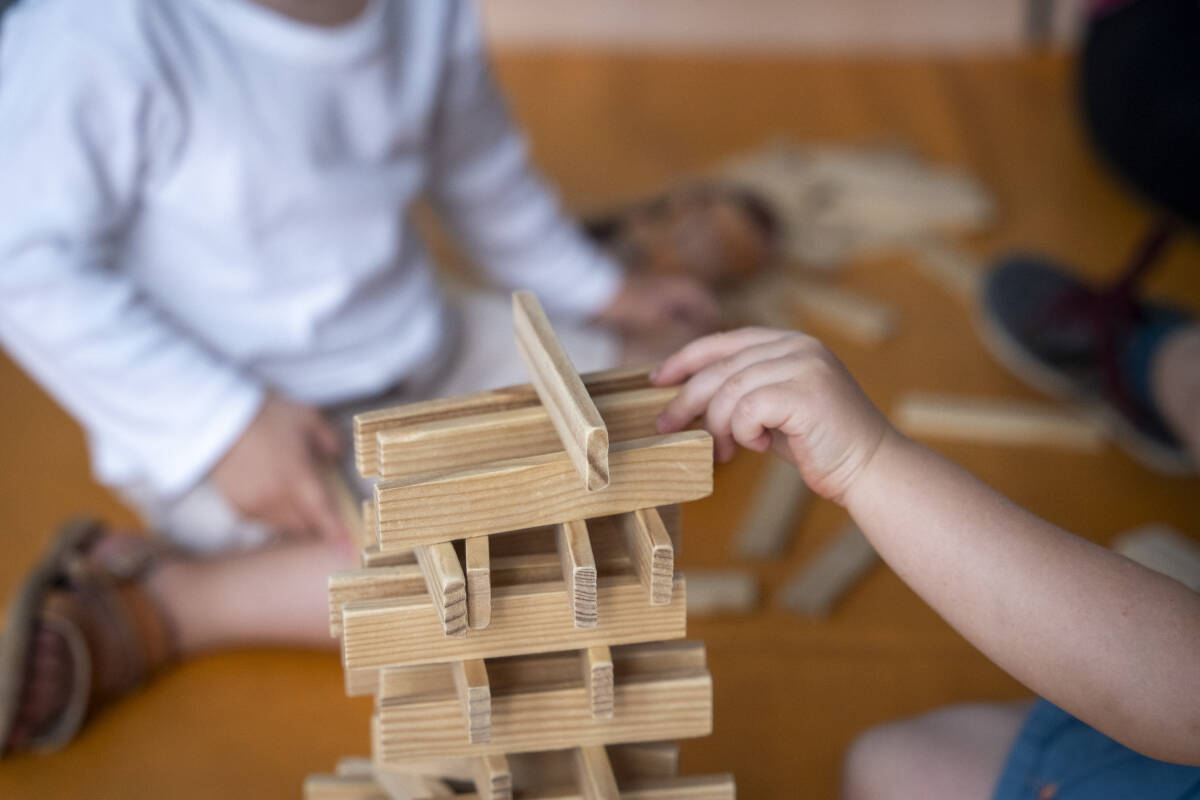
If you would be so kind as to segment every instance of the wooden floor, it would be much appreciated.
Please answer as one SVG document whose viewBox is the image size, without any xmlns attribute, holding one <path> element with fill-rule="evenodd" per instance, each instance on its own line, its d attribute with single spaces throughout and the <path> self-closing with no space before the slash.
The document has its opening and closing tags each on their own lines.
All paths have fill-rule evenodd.
<svg viewBox="0 0 1200 800">
<path fill-rule="evenodd" d="M 1116 187 L 1088 153 L 1073 113 L 1069 62 L 1053 57 L 974 61 L 706 60 L 511 54 L 498 63 L 517 113 L 530 130 L 538 159 L 576 207 L 644 191 L 777 135 L 827 142 L 905 141 L 934 159 L 968 168 L 993 187 L 1002 215 L 995 232 L 968 244 L 982 255 L 1020 246 L 1051 252 L 1099 276 L 1119 261 L 1146 221 L 1146 212 Z M 744 798 L 833 797 L 841 754 L 856 733 L 875 723 L 961 700 L 1020 698 L 1026 692 L 961 640 L 888 570 L 881 568 L 826 622 L 800 621 L 768 605 L 752 618 L 693 622 L 690 634 L 707 640 L 716 691 L 714 736 L 685 746 L 684 768 L 690 772 L 733 770 Z M 69 750 L 57 756 L 13 759 L 0 765 L 0 797 L 252 798 L 295 796 L 305 773 L 329 769 L 340 755 L 366 753 L 369 703 L 342 697 L 339 662 L 332 654 L 253 652 L 212 657 L 177 669 L 136 698 L 104 713 Z M 941 450 L 1035 512 L 1100 542 L 1138 524 L 1161 520 L 1200 534 L 1200 481 L 1151 475 L 1114 450 L 1095 456 L 987 447 L 944 446 Z M 848 284 L 895 304 L 902 316 L 900 336 L 880 349 L 865 349 L 831 334 L 828 340 L 885 410 L 903 390 L 958 391 L 1018 398 L 1033 396 L 985 355 L 963 306 L 898 257 L 859 262 L 847 273 Z M 86 511 L 124 520 L 130 515 L 89 481 L 81 437 L 71 423 L 9 362 L 0 362 L 0 496 L 7 528 L 0 589 L 7 591 L 36 554 L 50 525 L 71 512 Z M 716 494 L 685 510 L 684 567 L 728 564 L 726 544 L 763 461 L 746 454 L 718 473 Z M 769 600 L 785 575 L 846 522 L 845 512 L 823 501 L 812 506 L 786 559 L 759 567 Z M 1191 242 L 1177 248 L 1153 287 L 1200 309 L 1200 251 Z"/>
</svg>

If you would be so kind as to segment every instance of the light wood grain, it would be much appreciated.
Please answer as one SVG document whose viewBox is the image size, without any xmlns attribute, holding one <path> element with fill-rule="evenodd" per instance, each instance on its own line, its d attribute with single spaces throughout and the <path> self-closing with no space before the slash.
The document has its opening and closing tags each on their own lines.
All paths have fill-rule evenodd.
<svg viewBox="0 0 1200 800">
<path fill-rule="evenodd" d="M 357 468 L 363 477 L 378 477 L 378 464 L 377 434 L 382 431 L 439 420 L 445 420 L 513 409 L 539 406 L 541 402 L 532 384 L 520 384 L 507 387 L 385 408 L 357 414 L 354 419 L 354 443 Z M 584 374 L 580 377 L 587 391 L 593 398 L 608 393 L 650 388 L 649 369 L 644 366 L 628 366 Z"/>
<path fill-rule="evenodd" d="M 597 625 L 598 619 L 596 589 L 597 570 L 586 523 L 580 519 L 557 525 L 557 541 L 563 579 L 575 625 L 580 628 L 591 628 Z"/>
<path fill-rule="evenodd" d="M 619 679 L 615 690 L 614 717 L 610 720 L 594 720 L 591 714 L 586 688 L 581 686 L 497 695 L 492 698 L 492 734 L 490 743 L 470 744 L 463 729 L 458 701 L 455 697 L 380 703 L 373 721 L 373 753 L 378 762 L 398 766 L 410 761 L 449 756 L 523 752 L 554 748 L 569 743 L 579 746 L 706 736 L 712 729 L 712 683 L 706 670 L 623 684 Z"/>
<path fill-rule="evenodd" d="M 421 474 L 439 474 L 496 460 L 562 451 L 563 446 L 546 408 L 539 405 L 432 421 L 379 431 L 376 435 L 379 478 L 392 479 Z M 664 388 L 645 388 L 599 395 L 593 399 L 612 443 L 655 435 L 655 418 L 678 391 L 677 387 Z"/>
<path fill-rule="evenodd" d="M 475 760 L 474 778 L 477 793 L 482 800 L 512 800 L 513 794 L 513 778 L 508 760 L 503 754 L 489 754 Z"/>
<path fill-rule="evenodd" d="M 1062 408 L 1042 403 L 1031 403 L 988 398 L 919 394 L 914 393 L 902 397 L 891 417 L 899 429 L 914 437 L 975 442 L 1007 446 L 1037 446 L 1058 447 L 1094 452 L 1103 448 L 1105 443 L 1105 427 L 1097 415 L 1078 408 Z"/>
<path fill-rule="evenodd" d="M 566 451 L 589 492 L 602 489 L 609 484 L 609 433 L 601 416 L 568 355 L 556 336 L 540 303 L 532 292 L 519 291 L 512 294 L 512 303 L 517 352 L 529 371 L 533 385 Z"/>
<path fill-rule="evenodd" d="M 562 583 L 493 588 L 493 620 L 487 629 L 472 632 L 466 637 L 446 637 L 426 595 L 415 595 L 398 600 L 375 600 L 347 604 L 343 609 L 343 664 L 349 668 L 376 667 L 513 655 L 582 648 L 599 644 L 620 644 L 682 638 L 685 630 L 685 585 L 682 575 L 676 576 L 671 604 L 648 608 L 643 587 L 634 575 L 598 579 L 598 603 L 604 611 L 595 629 L 575 628 Z"/>
<path fill-rule="evenodd" d="M 835 329 L 839 332 L 864 345 L 877 346 L 893 336 L 896 328 L 895 312 L 886 305 L 863 294 L 851 290 L 812 281 L 797 282 L 792 301 L 807 319 L 812 318 Z"/>
<path fill-rule="evenodd" d="M 305 779 L 303 787 L 303 797 L 307 800 L 390 800 L 390 795 L 382 789 L 372 776 L 348 775 L 314 774 Z"/>
<path fill-rule="evenodd" d="M 815 617 L 828 616 L 837 600 L 880 560 L 870 543 L 857 527 L 852 523 L 808 561 L 780 590 L 780 604 L 789 610 Z"/>
<path fill-rule="evenodd" d="M 617 443 L 610 450 L 611 482 L 604 490 L 587 491 L 580 483 L 569 458 L 563 454 L 536 456 L 511 460 L 445 476 L 378 482 L 375 487 L 378 535 L 381 548 L 387 550 L 620 513 L 642 508 L 695 500 L 712 492 L 712 444 L 707 432 L 687 431 L 679 433 Z"/>
<path fill-rule="evenodd" d="M 490 543 L 489 537 L 484 536 L 467 539 L 464 546 L 465 556 L 465 570 L 467 585 L 467 606 L 469 627 L 473 629 L 485 629 L 491 621 L 491 576 Z"/>
<path fill-rule="evenodd" d="M 646 589 L 651 605 L 662 605 L 670 602 L 675 560 L 674 548 L 658 511 L 652 507 L 623 514 L 619 519 L 633 568 Z"/>
<path fill-rule="evenodd" d="M 465 636 L 467 629 L 467 613 L 466 580 L 456 552 L 452 544 L 444 542 L 430 545 L 420 545 L 415 548 L 416 558 L 434 608 L 446 636 Z"/>
<path fill-rule="evenodd" d="M 743 559 L 770 559 L 782 556 L 790 545 L 799 516 L 809 496 L 809 491 L 795 466 L 777 458 L 770 458 L 759 478 L 745 515 L 733 537 L 732 545 L 735 555 Z"/>
<path fill-rule="evenodd" d="M 470 743 L 481 743 L 490 741 L 491 731 L 491 690 L 486 666 L 483 659 L 472 659 L 451 663 L 451 672 Z"/>
<path fill-rule="evenodd" d="M 335 639 L 341 635 L 342 607 L 348 602 L 404 596 L 419 592 L 425 587 L 425 577 L 416 565 L 340 571 L 331 574 L 328 580 L 330 615 L 330 633 Z"/>
<path fill-rule="evenodd" d="M 324 477 L 326 486 L 335 503 L 338 514 L 349 532 L 356 547 L 361 548 L 370 545 L 374 540 L 373 527 L 367 527 L 363 515 L 364 503 L 356 492 L 352 489 L 336 463 L 330 463 L 325 470 Z"/>
<path fill-rule="evenodd" d="M 606 645 L 598 645 L 582 650 L 583 674 L 585 685 L 588 690 L 592 715 L 596 719 L 610 719 L 613 713 L 614 665 L 612 650 Z"/>
<path fill-rule="evenodd" d="M 605 748 L 599 745 L 591 745 L 572 749 L 572 755 L 576 773 L 576 779 L 581 796 L 586 800 L 619 800 L 619 791 L 616 779 Z"/>
</svg>

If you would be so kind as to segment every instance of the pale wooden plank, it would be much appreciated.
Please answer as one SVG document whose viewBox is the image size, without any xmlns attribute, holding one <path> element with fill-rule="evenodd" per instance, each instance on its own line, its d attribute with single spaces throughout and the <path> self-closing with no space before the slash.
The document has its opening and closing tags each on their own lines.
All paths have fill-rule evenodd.
<svg viewBox="0 0 1200 800">
<path fill-rule="evenodd" d="M 819 617 L 828 615 L 838 599 L 878 562 L 878 557 L 870 543 L 857 527 L 851 524 L 815 555 L 785 584 L 780 593 L 780 604 L 786 608 L 806 615 Z"/>
<path fill-rule="evenodd" d="M 744 559 L 761 559 L 776 558 L 783 555 L 791 541 L 797 518 L 807 501 L 809 491 L 794 465 L 777 458 L 770 458 L 759 479 L 741 523 L 733 538 L 733 548 L 736 555 Z"/>
<path fill-rule="evenodd" d="M 1012 446 L 1049 446 L 1092 452 L 1101 450 L 1105 443 L 1105 427 L 1099 416 L 1084 409 L 1059 407 L 1043 404 L 981 398 L 912 394 L 901 399 L 892 416 L 897 427 L 911 436 Z"/>
<path fill-rule="evenodd" d="M 598 645 L 582 650 L 584 681 L 589 694 L 592 716 L 596 719 L 608 719 L 612 717 L 614 698 L 614 663 L 611 649 L 606 645 Z"/>
<path fill-rule="evenodd" d="M 465 576 L 453 545 L 447 542 L 417 546 L 415 550 L 417 561 L 435 610 L 446 636 L 465 636 L 467 629 L 467 605 Z"/>
<path fill-rule="evenodd" d="M 634 575 L 601 577 L 598 582 L 598 602 L 605 611 L 595 628 L 575 628 L 562 583 L 493 587 L 493 620 L 487 629 L 472 631 L 468 637 L 446 637 L 425 593 L 398 600 L 366 601 L 347 604 L 343 610 L 342 652 L 344 665 L 352 669 L 516 655 L 567 649 L 581 649 L 594 645 L 657 641 L 682 638 L 686 624 L 686 591 L 682 575 L 677 575 L 671 604 L 663 606 L 646 606 L 644 588 Z"/>
<path fill-rule="evenodd" d="M 307 800 L 390 800 L 390 795 L 382 789 L 372 776 L 315 774 L 306 777 L 303 786 L 303 797 Z"/>
<path fill-rule="evenodd" d="M 621 800 L 736 800 L 736 788 L 733 776 L 728 774 L 688 776 L 665 779 L 649 779 L 622 783 L 622 788 L 619 796 Z M 574 785 L 562 785 L 521 791 L 520 800 L 583 800 L 579 791 Z M 476 793 L 454 795 L 457 800 L 486 800 Z"/>
<path fill-rule="evenodd" d="M 468 623 L 471 629 L 482 629 L 488 626 L 491 616 L 491 574 L 490 541 L 488 536 L 468 538 L 464 544 L 466 570 Z"/>
<path fill-rule="evenodd" d="M 864 345 L 875 346 L 887 340 L 894 334 L 896 326 L 895 313 L 886 305 L 859 293 L 838 287 L 809 281 L 797 282 L 793 299 L 796 306 L 808 318 L 814 318 Z"/>
<path fill-rule="evenodd" d="M 533 385 L 566 451 L 589 492 L 602 489 L 609 484 L 609 433 L 601 416 L 569 357 L 553 330 L 540 303 L 532 292 L 525 291 L 513 292 L 512 301 L 517 351 L 529 371 Z"/>
<path fill-rule="evenodd" d="M 759 600 L 759 583 L 753 573 L 747 570 L 689 569 L 687 573 L 688 588 L 687 599 L 688 616 L 705 616 L 717 614 L 749 614 L 757 607 Z"/>
<path fill-rule="evenodd" d="M 470 743 L 490 742 L 491 728 L 491 690 L 486 665 L 483 659 L 472 659 L 451 663 L 451 670 Z"/>
<path fill-rule="evenodd" d="M 356 491 L 352 489 L 347 480 L 336 464 L 331 464 L 326 467 L 324 477 L 327 489 L 333 498 L 339 515 L 350 534 L 356 548 L 366 547 L 374 541 L 374 530 L 366 526 L 363 516 L 363 500 Z"/>
<path fill-rule="evenodd" d="M 330 632 L 333 639 L 341 636 L 342 608 L 348 602 L 406 596 L 425 588 L 425 579 L 419 567 L 410 566 L 386 567 L 340 571 L 331 574 L 328 580 L 330 615 Z"/>
<path fill-rule="evenodd" d="M 356 415 L 354 419 L 354 441 L 356 464 L 361 475 L 365 477 L 378 477 L 377 434 L 381 431 L 438 420 L 443 420 L 542 405 L 531 383 L 512 386 L 374 410 Z M 581 378 L 590 396 L 594 398 L 605 394 L 651 388 L 648 366 L 629 366 L 583 374 Z"/>
<path fill-rule="evenodd" d="M 563 578 L 575 626 L 582 628 L 591 628 L 597 626 L 598 618 L 596 591 L 597 570 L 586 523 L 581 520 L 574 520 L 557 525 L 557 540 Z"/>
<path fill-rule="evenodd" d="M 677 777 L 679 770 L 680 748 L 679 742 L 648 742 L 631 744 L 613 745 L 608 746 L 609 758 L 620 784 L 626 784 L 642 780 L 662 780 Z"/>
<path fill-rule="evenodd" d="M 712 442 L 707 432 L 689 431 L 618 443 L 610 449 L 611 484 L 601 491 L 587 491 L 580 483 L 569 458 L 561 453 L 510 460 L 445 476 L 380 482 L 375 485 L 378 535 L 381 549 L 403 548 L 626 512 L 641 508 L 695 500 L 712 492 Z"/>
<path fill-rule="evenodd" d="M 586 800 L 619 800 L 620 795 L 616 779 L 605 748 L 599 744 L 573 748 L 572 753 L 580 795 Z"/>
<path fill-rule="evenodd" d="M 540 405 L 428 422 L 380 431 L 376 435 L 379 477 L 392 479 L 421 474 L 441 474 L 497 460 L 561 451 L 564 447 L 545 407 Z M 678 392 L 678 387 L 640 389 L 597 396 L 594 401 L 612 442 L 648 437 L 656 434 L 655 421 L 662 409 Z"/>
<path fill-rule="evenodd" d="M 484 800 L 512 800 L 513 794 L 513 776 L 507 758 L 502 754 L 489 754 L 474 760 L 474 778 L 477 794 Z"/>
<path fill-rule="evenodd" d="M 914 265 L 922 272 L 965 301 L 973 304 L 979 295 L 987 270 L 978 259 L 941 237 L 933 236 L 921 236 L 905 241 L 912 251 Z"/>
<path fill-rule="evenodd" d="M 633 568 L 647 591 L 651 605 L 662 605 L 670 602 L 674 572 L 674 548 L 658 511 L 652 507 L 627 513 L 619 518 Z"/>
<path fill-rule="evenodd" d="M 609 720 L 592 719 L 585 687 L 553 688 L 535 691 L 498 694 L 492 697 L 492 733 L 490 742 L 471 744 L 463 728 L 457 697 L 380 702 L 372 724 L 373 754 L 384 764 L 402 766 L 405 762 L 463 755 L 478 756 L 490 753 L 516 753 L 562 747 L 565 742 L 580 746 L 706 736 L 712 731 L 712 683 L 708 671 L 698 671 L 616 684 L 614 717 Z"/>
<path fill-rule="evenodd" d="M 1147 568 L 1165 575 L 1183 584 L 1193 591 L 1200 592 L 1200 544 L 1166 524 L 1151 524 L 1120 534 L 1114 541 L 1112 549 Z"/>
</svg>

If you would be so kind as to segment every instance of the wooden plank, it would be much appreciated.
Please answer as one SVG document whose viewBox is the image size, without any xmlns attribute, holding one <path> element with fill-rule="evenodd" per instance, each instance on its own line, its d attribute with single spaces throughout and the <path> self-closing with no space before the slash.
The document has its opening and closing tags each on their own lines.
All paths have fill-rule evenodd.
<svg viewBox="0 0 1200 800">
<path fill-rule="evenodd" d="M 363 516 L 363 501 L 359 495 L 351 486 L 336 464 L 331 464 L 326 467 L 324 478 L 327 488 L 334 500 L 339 515 L 349 532 L 356 548 L 362 548 L 374 542 L 373 528 L 367 528 Z"/>
<path fill-rule="evenodd" d="M 502 754 L 489 754 L 474 760 L 474 779 L 477 794 L 484 800 L 512 800 L 513 794 L 513 777 L 507 758 Z"/>
<path fill-rule="evenodd" d="M 685 432 L 618 443 L 610 449 L 611 483 L 605 490 L 588 491 L 581 486 L 569 458 L 562 454 L 525 457 L 445 476 L 379 482 L 375 485 L 378 537 L 382 550 L 397 549 L 626 512 L 641 508 L 695 500 L 712 492 L 712 438 L 703 431 Z"/>
<path fill-rule="evenodd" d="M 342 608 L 346 603 L 365 600 L 402 597 L 421 591 L 425 586 L 425 579 L 419 567 L 412 565 L 406 566 L 350 570 L 332 573 L 328 580 L 330 612 L 330 632 L 333 639 L 341 636 Z"/>
<path fill-rule="evenodd" d="M 682 534 L 681 506 L 676 503 L 657 507 L 659 515 L 670 538 L 676 559 L 681 556 Z"/>
<path fill-rule="evenodd" d="M 712 731 L 712 683 L 706 670 L 692 672 L 669 674 L 659 678 L 616 683 L 613 719 L 593 720 L 585 687 L 577 686 L 500 694 L 492 697 L 492 725 L 490 742 L 471 744 L 463 728 L 457 698 L 440 696 L 402 701 L 380 701 L 372 726 L 373 752 L 378 762 L 401 767 L 405 762 L 463 755 L 479 756 L 491 753 L 516 753 L 562 747 L 565 742 L 579 746 L 706 736 Z"/>
<path fill-rule="evenodd" d="M 809 281 L 796 282 L 794 298 L 795 305 L 806 317 L 818 320 L 861 344 L 875 346 L 892 337 L 896 329 L 895 313 L 887 306 L 865 295 L 838 287 Z"/>
<path fill-rule="evenodd" d="M 446 636 L 466 636 L 467 626 L 466 580 L 456 552 L 452 544 L 443 542 L 438 544 L 417 546 L 415 550 L 418 564 L 434 607 Z"/>
<path fill-rule="evenodd" d="M 364 412 L 354 417 L 354 443 L 357 468 L 363 477 L 378 477 L 377 434 L 382 431 L 439 420 L 444 420 L 541 405 L 539 397 L 531 383 L 512 386 Z M 605 394 L 651 388 L 648 366 L 630 366 L 588 373 L 580 376 L 589 395 L 595 398 Z"/>
<path fill-rule="evenodd" d="M 575 626 L 581 628 L 592 628 L 597 625 L 598 619 L 596 590 L 597 570 L 586 523 L 580 519 L 557 525 L 557 542 L 564 583 Z"/>
<path fill-rule="evenodd" d="M 639 780 L 654 779 L 660 780 L 672 778 L 678 775 L 679 769 L 680 747 L 677 742 L 650 742 L 620 745 L 612 745 L 608 747 L 610 761 L 620 784 L 625 784 Z"/>
<path fill-rule="evenodd" d="M 596 719 L 610 719 L 613 713 L 614 693 L 614 663 L 611 649 L 606 645 L 598 645 L 582 650 L 584 683 L 588 691 L 592 716 Z"/>
<path fill-rule="evenodd" d="M 486 665 L 482 658 L 452 663 L 451 670 L 470 743 L 489 742 L 491 734 L 491 692 Z"/>
<path fill-rule="evenodd" d="M 564 447 L 545 407 L 539 405 L 428 422 L 380 431 L 376 436 L 379 477 L 390 479 L 423 474 L 442 474 L 492 461 L 561 451 Z M 678 392 L 678 387 L 637 389 L 598 396 L 594 401 L 612 442 L 648 437 L 656 434 L 655 421 L 661 411 Z"/>
<path fill-rule="evenodd" d="M 428 596 L 423 593 L 399 600 L 365 601 L 347 604 L 343 610 L 342 663 L 351 669 L 507 656 L 595 646 L 675 639 L 683 637 L 686 628 L 685 583 L 681 574 L 676 576 L 672 602 L 665 606 L 647 607 L 642 585 L 634 575 L 602 577 L 598 580 L 598 602 L 605 612 L 595 628 L 575 628 L 562 583 L 493 587 L 493 614 L 490 626 L 462 638 L 444 636 Z"/>
<path fill-rule="evenodd" d="M 719 774 L 621 782 L 620 800 L 736 800 L 736 788 L 733 776 L 728 774 Z M 577 787 L 570 785 L 562 785 L 526 791 L 522 790 L 519 796 L 522 800 L 584 800 Z M 316 800 L 377 800 L 378 795 L 336 794 L 313 795 Z M 486 800 L 485 796 L 475 793 L 452 795 L 458 800 Z M 314 776 L 308 780 L 324 780 L 335 776 Z M 400 797 L 414 797 L 410 792 Z M 426 797 L 435 796 L 427 793 Z"/>
<path fill-rule="evenodd" d="M 780 604 L 793 611 L 815 617 L 827 616 L 838 599 L 878 562 L 878 557 L 870 543 L 857 527 L 851 524 L 815 555 L 785 584 L 780 593 Z"/>
<path fill-rule="evenodd" d="M 303 797 L 307 800 L 390 800 L 390 795 L 381 788 L 372 776 L 315 774 L 306 777 L 303 786 Z"/>
<path fill-rule="evenodd" d="M 620 795 L 616 779 L 605 748 L 599 744 L 573 748 L 572 753 L 580 795 L 586 800 L 619 800 Z"/>
<path fill-rule="evenodd" d="M 533 385 L 566 451 L 588 491 L 602 489 L 609 485 L 609 434 L 604 422 L 568 355 L 560 343 L 535 295 L 527 291 L 513 292 L 512 301 L 517 351 L 529 371 Z"/>
<path fill-rule="evenodd" d="M 1200 544 L 1166 524 L 1151 524 L 1120 534 L 1114 541 L 1112 549 L 1147 568 L 1165 575 L 1183 584 L 1193 591 L 1200 592 Z"/>
<path fill-rule="evenodd" d="M 972 303 L 978 298 L 987 270 L 978 259 L 940 236 L 919 236 L 906 241 L 911 250 L 914 264 L 919 270 L 965 301 Z"/>
<path fill-rule="evenodd" d="M 647 591 L 651 605 L 662 605 L 670 602 L 674 572 L 674 548 L 657 510 L 651 507 L 627 513 L 619 518 L 633 568 Z"/>
<path fill-rule="evenodd" d="M 471 629 L 485 629 L 491 621 L 491 573 L 489 537 L 484 536 L 467 539 L 464 544 L 466 571 L 468 624 Z"/>
<path fill-rule="evenodd" d="M 734 553 L 742 559 L 765 559 L 776 558 L 784 554 L 792 539 L 797 517 L 806 503 L 809 491 L 794 465 L 772 456 L 761 474 L 744 517 L 733 538 Z"/>
<path fill-rule="evenodd" d="M 749 614 L 757 607 L 759 599 L 759 584 L 753 573 L 747 570 L 704 570 L 688 569 L 687 574 L 688 585 L 687 602 L 688 617 L 721 614 Z"/>
<path fill-rule="evenodd" d="M 1050 405 L 1003 400 L 921 394 L 911 394 L 901 399 L 892 416 L 893 420 L 899 429 L 912 436 L 1013 446 L 1049 446 L 1093 452 L 1102 449 L 1105 443 L 1105 427 L 1098 415 L 1082 409 L 1062 408 Z"/>
</svg>

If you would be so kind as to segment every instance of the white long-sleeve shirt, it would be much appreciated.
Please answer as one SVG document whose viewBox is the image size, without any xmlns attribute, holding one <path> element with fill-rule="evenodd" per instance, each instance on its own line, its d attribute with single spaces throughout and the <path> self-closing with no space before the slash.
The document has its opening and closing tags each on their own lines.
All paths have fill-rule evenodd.
<svg viewBox="0 0 1200 800">
<path fill-rule="evenodd" d="M 552 312 L 582 316 L 600 310 L 617 292 L 620 273 L 564 219 L 556 199 L 530 170 L 523 139 L 514 132 L 489 72 L 473 7 L 467 0 L 372 0 L 360 18 L 335 29 L 303 25 L 245 0 L 25 0 L 0 19 L 0 341 L 82 423 L 88 435 L 96 476 L 110 485 L 147 484 L 164 493 L 178 492 L 197 482 L 243 432 L 270 388 L 301 402 L 324 404 L 366 395 L 401 380 L 437 351 L 446 326 L 445 307 L 425 248 L 411 225 L 410 206 L 419 194 L 430 198 L 469 255 L 501 285 L 532 287 Z"/>
</svg>

